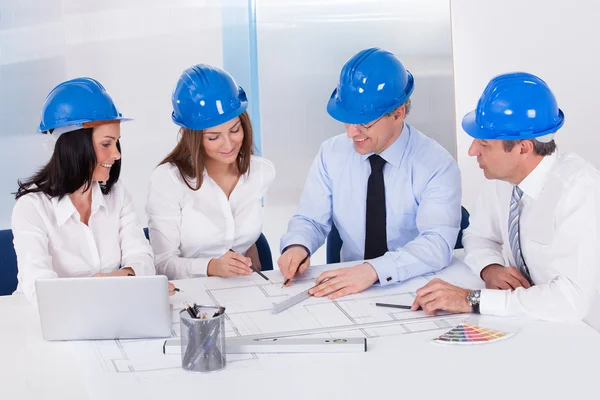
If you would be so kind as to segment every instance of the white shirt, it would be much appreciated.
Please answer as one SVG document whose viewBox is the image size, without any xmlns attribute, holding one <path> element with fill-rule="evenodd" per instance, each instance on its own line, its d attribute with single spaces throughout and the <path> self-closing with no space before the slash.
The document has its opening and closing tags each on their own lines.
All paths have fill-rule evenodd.
<svg viewBox="0 0 600 400">
<path fill-rule="evenodd" d="M 19 198 L 14 207 L 12 217 L 12 228 L 18 263 L 18 285 L 17 292 L 24 292 L 29 301 L 35 302 L 35 280 L 45 278 L 70 277 L 89 277 L 97 273 L 110 273 L 122 267 L 131 267 L 137 275 L 155 275 L 152 251 L 140 225 L 130 196 L 121 183 L 117 182 L 108 195 L 103 195 L 98 182 L 91 184 L 92 196 L 91 214 L 87 226 L 80 221 L 80 215 L 68 196 L 64 196 L 61 200 L 49 197 L 42 193 L 31 193 Z"/>
<path fill-rule="evenodd" d="M 520 222 L 520 236 L 522 255 L 535 285 L 528 289 L 520 288 L 510 291 L 484 289 L 481 293 L 480 310 L 482 314 L 527 317 L 558 321 L 569 321 L 582 319 L 586 316 L 598 292 L 600 275 L 600 174 L 595 168 L 575 154 L 555 154 L 545 157 L 538 165 L 518 186 L 523 192 Z M 463 241 L 466 253 L 465 261 L 478 276 L 486 265 L 495 263 L 506 266 L 516 265 L 510 249 L 508 234 L 508 216 L 513 185 L 507 182 L 494 180 L 486 182 L 472 215 L 469 228 L 465 231 Z"/>
<path fill-rule="evenodd" d="M 206 275 L 209 261 L 214 258 L 219 258 L 231 249 L 241 254 L 245 254 L 249 247 L 254 244 L 261 234 L 263 222 L 262 199 L 275 177 L 275 168 L 271 162 L 263 158 L 252 156 L 249 171 L 240 177 L 238 182 L 228 199 L 217 183 L 204 172 L 202 185 L 196 192 L 188 187 L 176 166 L 170 163 L 160 165 L 152 174 L 146 207 L 149 222 L 150 242 L 154 252 L 157 273 L 166 275 L 170 279 L 181 279 Z M 192 187 L 196 181 L 191 181 Z"/>
</svg>

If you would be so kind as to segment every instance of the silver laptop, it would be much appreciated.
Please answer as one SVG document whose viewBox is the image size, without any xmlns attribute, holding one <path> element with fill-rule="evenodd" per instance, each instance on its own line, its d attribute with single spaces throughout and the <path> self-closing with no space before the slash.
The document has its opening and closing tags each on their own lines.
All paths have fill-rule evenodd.
<svg viewBox="0 0 600 400">
<path fill-rule="evenodd" d="M 65 278 L 36 280 L 35 284 L 43 338 L 47 340 L 74 340 L 170 337 L 172 328 L 167 277 L 162 275 L 156 276 Z"/>
</svg>

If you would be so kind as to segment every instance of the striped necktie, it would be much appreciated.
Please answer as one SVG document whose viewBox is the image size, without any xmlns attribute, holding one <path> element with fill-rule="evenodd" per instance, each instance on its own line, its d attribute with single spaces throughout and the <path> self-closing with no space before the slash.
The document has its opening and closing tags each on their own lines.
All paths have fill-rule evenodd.
<svg viewBox="0 0 600 400">
<path fill-rule="evenodd" d="M 516 267 L 532 286 L 533 284 L 529 272 L 522 255 L 520 244 L 520 216 L 522 209 L 521 200 L 523 192 L 518 186 L 514 186 L 512 193 L 510 205 L 508 231 L 511 250 L 516 263 Z"/>
</svg>

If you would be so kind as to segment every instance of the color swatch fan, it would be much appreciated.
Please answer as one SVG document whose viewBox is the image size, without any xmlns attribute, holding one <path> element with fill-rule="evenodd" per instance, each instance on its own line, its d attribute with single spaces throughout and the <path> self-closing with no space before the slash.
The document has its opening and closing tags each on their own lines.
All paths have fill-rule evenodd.
<svg viewBox="0 0 600 400">
<path fill-rule="evenodd" d="M 432 340 L 436 343 L 447 344 L 458 344 L 462 345 L 469 344 L 476 344 L 489 343 L 508 338 L 514 335 L 514 333 L 504 332 L 468 324 L 462 324 Z"/>
</svg>

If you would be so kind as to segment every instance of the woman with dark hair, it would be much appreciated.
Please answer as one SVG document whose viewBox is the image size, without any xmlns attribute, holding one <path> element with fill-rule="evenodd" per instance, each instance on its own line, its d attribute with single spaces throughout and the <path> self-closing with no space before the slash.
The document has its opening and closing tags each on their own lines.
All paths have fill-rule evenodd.
<svg viewBox="0 0 600 400">
<path fill-rule="evenodd" d="M 30 301 L 35 300 L 35 280 L 44 278 L 135 275 L 155 275 L 151 249 L 138 222 L 130 195 L 118 180 L 121 166 L 120 140 L 120 122 L 125 120 L 117 110 L 111 98 L 100 83 L 90 78 L 77 78 L 60 84 L 50 92 L 43 107 L 39 131 L 58 137 L 50 161 L 33 176 L 19 184 L 12 216 L 12 227 L 18 263 L 18 292 L 23 292 Z"/>
<path fill-rule="evenodd" d="M 262 232 L 262 199 L 275 176 L 274 166 L 267 160 L 253 155 L 252 127 L 246 110 L 248 103 L 244 91 L 227 72 L 208 65 L 200 64 L 183 71 L 172 96 L 173 107 L 172 120 L 181 127 L 179 143 L 152 173 L 146 207 L 149 220 L 150 240 L 154 253 L 157 273 L 166 275 L 170 279 L 180 279 L 199 276 L 220 276 L 249 275 L 253 272 L 250 267 L 261 268 L 255 243 Z"/>
</svg>

